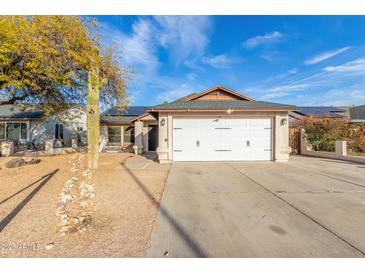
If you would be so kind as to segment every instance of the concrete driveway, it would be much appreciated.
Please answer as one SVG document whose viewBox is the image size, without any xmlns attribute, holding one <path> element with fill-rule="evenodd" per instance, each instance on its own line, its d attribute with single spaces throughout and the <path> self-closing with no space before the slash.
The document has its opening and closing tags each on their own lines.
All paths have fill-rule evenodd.
<svg viewBox="0 0 365 274">
<path fill-rule="evenodd" d="M 174 163 L 171 168 L 158 213 L 157 224 L 152 234 L 146 257 L 365 257 L 365 165 L 325 159 L 296 156 L 286 163 L 265 162 L 193 163 Z"/>
</svg>

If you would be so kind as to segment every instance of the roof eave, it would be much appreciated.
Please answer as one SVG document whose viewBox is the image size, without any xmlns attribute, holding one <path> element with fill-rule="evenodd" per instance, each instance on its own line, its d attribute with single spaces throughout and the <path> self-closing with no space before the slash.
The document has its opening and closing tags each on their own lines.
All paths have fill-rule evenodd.
<svg viewBox="0 0 365 274">
<path fill-rule="evenodd" d="M 20 118 L 16 117 L 0 117 L 0 122 L 3 121 L 22 121 L 37 120 L 41 120 L 44 118 L 28 118 L 20 117 L 22 118 L 18 117 Z"/>
<path fill-rule="evenodd" d="M 158 109 L 154 108 L 156 109 L 149 109 L 145 111 L 150 112 L 227 112 L 227 110 L 231 110 L 233 112 L 288 112 L 297 110 L 293 108 L 269 109 Z"/>
</svg>

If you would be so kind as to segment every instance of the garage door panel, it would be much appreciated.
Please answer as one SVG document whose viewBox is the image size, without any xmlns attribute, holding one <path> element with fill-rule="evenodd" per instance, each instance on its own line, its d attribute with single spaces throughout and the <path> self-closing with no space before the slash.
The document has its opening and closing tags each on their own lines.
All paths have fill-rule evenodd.
<svg viewBox="0 0 365 274">
<path fill-rule="evenodd" d="M 196 139 L 199 134 L 199 125 L 198 121 L 194 120 L 189 120 L 189 121 L 181 119 L 176 119 L 178 120 L 174 120 L 173 127 L 173 155 L 175 161 L 183 161 L 192 157 L 193 157 L 196 152 L 196 148 L 195 147 L 196 143 Z M 196 134 L 191 134 L 193 132 Z"/>
<path fill-rule="evenodd" d="M 249 157 L 250 159 L 259 160 L 271 160 L 272 150 L 272 139 L 271 141 L 272 135 L 272 123 L 270 119 L 251 119 L 248 121 L 249 125 L 249 141 L 250 139 Z"/>
<path fill-rule="evenodd" d="M 256 160 L 271 160 L 272 151 L 271 150 L 271 137 L 272 133 L 271 124 L 271 119 L 218 119 L 214 118 L 192 119 L 174 118 L 173 123 L 173 161 L 233 161 Z"/>
</svg>

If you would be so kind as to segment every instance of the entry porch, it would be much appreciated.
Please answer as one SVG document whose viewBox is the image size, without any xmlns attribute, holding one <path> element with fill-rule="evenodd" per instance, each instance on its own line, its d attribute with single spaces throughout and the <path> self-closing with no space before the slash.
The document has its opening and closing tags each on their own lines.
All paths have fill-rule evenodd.
<svg viewBox="0 0 365 274">
<path fill-rule="evenodd" d="M 155 152 L 158 146 L 158 120 L 152 115 L 149 114 L 128 122 L 120 122 L 118 121 L 114 122 L 102 123 L 100 128 L 101 132 L 101 151 L 106 152 L 134 152 L 135 154 L 139 154 L 151 152 Z"/>
</svg>

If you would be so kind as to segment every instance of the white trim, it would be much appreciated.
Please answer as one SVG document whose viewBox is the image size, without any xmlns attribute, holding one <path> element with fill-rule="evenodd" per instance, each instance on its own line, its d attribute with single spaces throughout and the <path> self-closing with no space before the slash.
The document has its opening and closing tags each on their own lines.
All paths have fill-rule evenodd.
<svg viewBox="0 0 365 274">
<path fill-rule="evenodd" d="M 30 142 L 30 121 L 28 120 L 26 124 L 27 124 L 27 142 Z"/>
<path fill-rule="evenodd" d="M 30 132 L 30 121 L 28 120 L 20 120 L 22 121 L 16 120 L 10 120 L 8 121 L 0 121 L 1 124 L 5 124 L 5 133 L 4 135 L 5 139 L 0 139 L 1 140 L 6 141 L 4 140 L 8 140 L 7 132 L 7 128 L 8 124 L 13 124 L 17 123 L 22 124 L 26 124 L 26 130 L 27 137 L 24 139 L 21 138 L 21 124 L 20 127 L 20 135 L 18 139 L 16 140 L 21 141 L 25 141 L 29 142 Z"/>
</svg>

